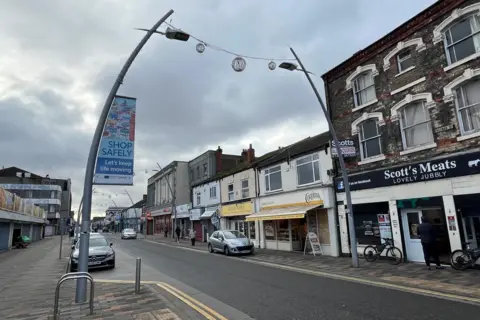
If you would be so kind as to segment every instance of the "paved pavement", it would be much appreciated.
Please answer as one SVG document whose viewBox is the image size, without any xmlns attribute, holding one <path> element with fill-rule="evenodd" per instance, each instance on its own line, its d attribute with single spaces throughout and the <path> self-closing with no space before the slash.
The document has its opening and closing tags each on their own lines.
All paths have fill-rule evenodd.
<svg viewBox="0 0 480 320">
<path fill-rule="evenodd" d="M 470 303 L 454 301 L 456 295 L 445 295 L 441 298 L 429 296 L 429 292 L 418 290 L 416 284 L 411 287 L 381 286 L 371 282 L 361 283 L 345 279 L 334 279 L 329 276 L 329 272 L 319 273 L 305 272 L 305 267 L 298 268 L 290 267 L 287 271 L 280 263 L 264 265 L 264 261 L 254 261 L 249 258 L 226 257 L 220 254 L 210 254 L 203 250 L 182 249 L 175 247 L 183 245 L 170 243 L 164 244 L 156 243 L 150 240 L 120 240 L 112 237 L 117 249 L 135 256 L 142 256 L 142 264 L 178 281 L 213 299 L 217 300 L 256 319 L 316 319 L 342 319 L 369 320 L 376 319 L 387 320 L 414 319 L 418 320 L 429 319 L 441 320 L 461 318 L 477 318 L 480 311 L 480 307 L 471 299 Z M 262 257 L 261 252 L 254 257 Z"/>
<path fill-rule="evenodd" d="M 480 276 L 480 270 L 474 270 L 458 271 L 448 267 L 443 270 L 434 270 L 428 271 L 423 264 L 411 263 L 403 263 L 397 266 L 393 266 L 384 261 L 379 261 L 372 263 L 367 262 L 360 258 L 360 268 L 351 268 L 351 258 L 337 258 L 325 256 L 315 257 L 310 255 L 304 256 L 303 253 L 275 251 L 271 250 L 256 249 L 255 255 L 241 257 L 244 259 L 262 262 L 269 264 L 279 265 L 332 274 L 384 282 L 384 283 L 418 288 L 428 290 L 433 290 L 449 294 L 457 294 L 480 299 L 480 287 L 477 282 Z M 207 246 L 205 242 L 198 243 L 193 248 L 188 241 L 182 240 L 178 243 L 169 238 L 148 236 L 146 240 L 153 241 L 172 246 L 178 246 L 207 251 Z"/>
<path fill-rule="evenodd" d="M 52 237 L 32 244 L 29 248 L 9 251 L 0 255 L 0 319 L 30 320 L 52 319 L 55 287 L 58 280 L 66 271 L 70 247 L 68 237 L 64 238 L 62 259 L 59 259 L 60 237 Z M 143 283 L 139 294 L 134 294 L 134 283 L 115 282 L 95 282 L 94 315 L 90 316 L 88 304 L 74 304 L 74 282 L 65 282 L 61 289 L 60 300 L 60 319 L 163 319 L 167 320 L 180 319 L 206 319 L 193 307 L 189 306 L 174 294 L 167 293 L 169 289 L 164 289 L 154 283 Z"/>
</svg>

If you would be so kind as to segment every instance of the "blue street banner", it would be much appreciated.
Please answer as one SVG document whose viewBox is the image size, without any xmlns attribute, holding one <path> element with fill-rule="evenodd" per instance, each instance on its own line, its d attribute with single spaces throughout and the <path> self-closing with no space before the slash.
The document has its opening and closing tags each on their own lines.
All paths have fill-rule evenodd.
<svg viewBox="0 0 480 320">
<path fill-rule="evenodd" d="M 94 180 L 94 185 L 122 185 L 129 186 L 133 185 L 134 167 L 135 118 L 136 114 L 136 98 L 119 96 L 116 96 L 110 109 L 104 129 L 97 156 Z"/>
</svg>

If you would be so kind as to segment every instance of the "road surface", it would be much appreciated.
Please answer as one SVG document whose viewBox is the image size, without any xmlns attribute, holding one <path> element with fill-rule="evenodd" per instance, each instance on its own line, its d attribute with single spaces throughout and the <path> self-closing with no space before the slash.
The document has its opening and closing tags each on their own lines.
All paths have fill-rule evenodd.
<svg viewBox="0 0 480 320">
<path fill-rule="evenodd" d="M 117 254 L 116 269 L 94 272 L 94 277 L 98 279 L 134 280 L 136 256 L 142 258 L 142 280 L 168 282 L 216 310 L 228 319 L 245 319 L 249 317 L 260 320 L 297 320 L 339 319 L 346 320 L 412 320 L 430 320 L 474 319 L 480 316 L 480 306 L 362 284 L 312 275 L 260 265 L 221 255 L 193 251 L 140 240 L 121 240 L 115 236 L 110 236 Z"/>
</svg>

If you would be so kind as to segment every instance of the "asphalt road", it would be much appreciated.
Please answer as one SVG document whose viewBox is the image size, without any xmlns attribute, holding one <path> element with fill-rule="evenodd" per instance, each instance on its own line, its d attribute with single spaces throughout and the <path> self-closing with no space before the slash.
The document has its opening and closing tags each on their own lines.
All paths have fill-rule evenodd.
<svg viewBox="0 0 480 320">
<path fill-rule="evenodd" d="M 165 275 L 229 306 L 259 320 L 329 319 L 382 320 L 420 320 L 429 319 L 442 320 L 479 318 L 480 307 L 470 304 L 457 302 L 362 284 L 316 276 L 249 263 L 237 258 L 232 259 L 219 254 L 212 254 L 175 248 L 139 240 L 122 240 L 111 237 L 118 256 L 115 271 L 95 273 L 95 277 L 133 279 L 135 267 L 135 257 L 142 257 L 142 280 L 161 281 Z"/>
</svg>

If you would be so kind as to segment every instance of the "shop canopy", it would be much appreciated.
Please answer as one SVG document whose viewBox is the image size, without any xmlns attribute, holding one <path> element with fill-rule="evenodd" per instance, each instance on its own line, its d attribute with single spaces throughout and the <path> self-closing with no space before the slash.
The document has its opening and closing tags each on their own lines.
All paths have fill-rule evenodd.
<svg viewBox="0 0 480 320">
<path fill-rule="evenodd" d="M 200 217 L 200 219 L 209 219 L 214 215 L 217 210 L 211 210 L 209 211 L 205 211 Z"/>
<path fill-rule="evenodd" d="M 310 206 L 306 205 L 304 206 L 296 206 L 280 208 L 265 209 L 253 214 L 246 217 L 246 221 L 253 221 L 272 220 L 295 219 L 301 219 L 305 217 L 306 212 L 319 206 L 317 205 L 312 205 Z"/>
</svg>

